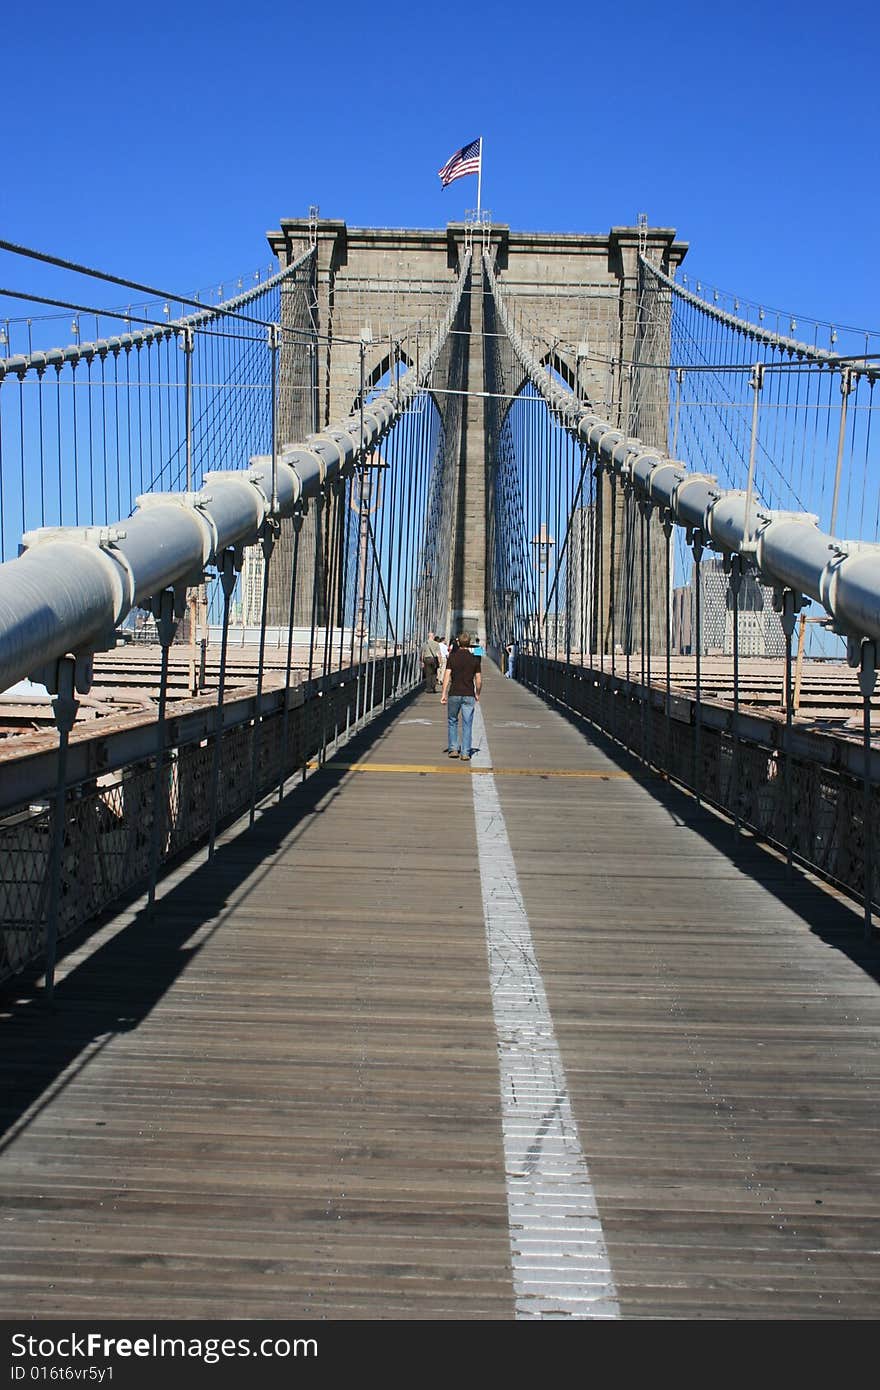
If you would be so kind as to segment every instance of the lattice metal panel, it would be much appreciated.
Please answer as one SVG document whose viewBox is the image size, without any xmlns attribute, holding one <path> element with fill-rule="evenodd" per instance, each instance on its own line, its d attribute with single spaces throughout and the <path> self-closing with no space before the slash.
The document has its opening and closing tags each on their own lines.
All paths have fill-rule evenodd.
<svg viewBox="0 0 880 1390">
<path fill-rule="evenodd" d="M 782 749 L 734 739 L 730 732 L 701 726 L 698 740 L 696 724 L 674 717 L 667 720 L 664 710 L 647 708 L 640 688 L 596 671 L 575 672 L 558 663 L 524 655 L 520 659 L 520 677 L 534 689 L 573 708 L 629 749 L 737 818 L 767 840 L 786 847 L 791 839 L 793 854 L 860 896 L 864 892 L 865 864 L 864 785 L 852 775 L 792 756 L 790 763 L 791 793 L 786 795 L 786 755 Z M 875 844 L 880 830 L 880 789 L 871 787 L 870 814 Z M 873 901 L 877 901 L 880 873 L 874 863 Z"/>
<path fill-rule="evenodd" d="M 44 913 L 51 826 L 48 813 L 23 816 L 0 830 L 0 978 L 18 972 L 42 944 L 39 935 Z"/>
<path fill-rule="evenodd" d="M 101 913 L 121 897 L 144 886 L 149 877 L 154 807 L 154 764 L 147 761 L 68 792 L 62 856 L 59 938 L 67 935 Z M 250 722 L 224 732 L 220 753 L 219 821 L 229 821 L 244 812 L 251 801 L 254 738 L 258 738 L 257 791 L 262 795 L 278 783 L 283 768 L 287 776 L 316 754 L 329 734 L 331 738 L 384 701 L 394 685 L 394 663 L 391 659 L 370 664 L 369 680 L 355 681 L 356 669 L 345 682 L 289 712 L 285 745 L 283 712 L 264 717 L 256 731 Z M 0 829 L 0 980 L 13 976 L 41 957 L 45 943 L 52 819 L 48 808 L 12 816 Z M 200 742 L 172 749 L 162 772 L 160 860 L 167 864 L 205 841 L 209 830 L 214 743 Z"/>
</svg>

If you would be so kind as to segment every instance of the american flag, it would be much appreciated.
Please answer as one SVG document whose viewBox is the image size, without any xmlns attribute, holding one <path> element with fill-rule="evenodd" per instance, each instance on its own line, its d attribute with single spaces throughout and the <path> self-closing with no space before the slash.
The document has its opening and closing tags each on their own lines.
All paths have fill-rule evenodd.
<svg viewBox="0 0 880 1390">
<path fill-rule="evenodd" d="M 453 181 L 467 175 L 480 173 L 481 155 L 481 138 L 478 138 L 455 152 L 447 162 L 438 172 L 443 189 Z"/>
</svg>

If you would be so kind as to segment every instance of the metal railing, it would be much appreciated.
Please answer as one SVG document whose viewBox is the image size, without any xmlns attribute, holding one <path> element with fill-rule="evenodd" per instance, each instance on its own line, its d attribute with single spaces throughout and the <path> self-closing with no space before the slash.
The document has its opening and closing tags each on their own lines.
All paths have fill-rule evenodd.
<svg viewBox="0 0 880 1390">
<path fill-rule="evenodd" d="M 760 495 L 758 463 L 761 363 L 751 373 L 752 423 L 745 450 L 715 439 L 711 446 L 745 467 L 744 487 L 722 488 L 714 475 L 692 469 L 669 451 L 677 371 L 669 308 L 674 286 L 646 262 L 628 372 L 619 374 L 618 424 L 602 417 L 562 381 L 553 360 L 538 358 L 517 326 L 490 260 L 483 260 L 494 317 L 506 337 L 495 353 L 495 393 L 503 400 L 524 376 L 528 385 L 494 426 L 492 639 L 496 648 L 517 641 L 534 688 L 560 699 L 560 681 L 580 711 L 703 797 L 785 848 L 789 864 L 801 857 L 863 896 L 866 934 L 871 931 L 876 888 L 873 847 L 877 829 L 876 760 L 872 747 L 871 713 L 880 638 L 880 544 L 848 541 L 820 529 L 815 514 L 769 508 Z M 799 617 L 810 601 L 821 606 L 830 629 L 846 638 L 850 664 L 858 669 L 862 711 L 861 774 L 841 773 L 832 796 L 821 756 L 813 769 L 796 755 L 792 640 Z M 753 743 L 747 733 L 740 688 L 741 629 L 768 599 L 774 604 L 784 675 L 784 723 L 772 748 Z M 731 638 L 733 705 L 720 732 L 703 698 L 700 669 L 707 650 L 707 575 L 717 567 Z M 672 711 L 682 703 L 672 686 L 673 544 L 692 561 L 692 631 L 687 640 L 694 659 L 694 699 L 687 702 L 687 735 Z M 876 364 L 843 363 L 820 350 L 764 333 L 764 348 L 800 359 L 813 374 L 851 372 L 873 384 Z M 817 796 L 822 830 L 815 830 L 800 809 L 806 794 Z M 715 311 L 712 322 L 749 342 L 748 328 Z M 645 283 L 660 283 L 666 309 L 646 308 Z M 708 370 L 728 365 L 718 346 Z M 644 440 L 626 428 L 634 418 L 646 429 Z M 835 836 L 828 829 L 829 818 L 840 826 Z"/>
<path fill-rule="evenodd" d="M 451 578 L 450 547 L 459 442 L 429 395 L 433 379 L 451 373 L 461 352 L 460 319 L 470 257 L 433 325 L 427 352 L 374 399 L 368 399 L 361 345 L 361 387 L 353 414 L 296 444 L 295 365 L 286 372 L 281 348 L 287 331 L 298 341 L 282 293 L 301 271 L 311 277 L 315 261 L 311 252 L 269 284 L 278 317 L 260 337 L 262 367 L 245 355 L 217 390 L 258 402 L 244 427 L 249 467 L 207 471 L 196 444 L 195 373 L 187 373 L 179 410 L 182 433 L 159 436 L 164 476 L 180 490 L 144 492 L 130 517 L 120 516 L 111 525 L 43 525 L 24 534 L 21 555 L 0 565 L 0 689 L 25 676 L 43 681 L 53 698 L 58 747 L 31 785 L 28 805 L 10 806 L 0 833 L 1 973 L 45 956 L 47 994 L 52 995 L 57 939 L 120 894 L 142 884 L 152 907 L 162 866 L 204 840 L 212 856 L 219 824 L 246 809 L 253 824 L 258 801 L 275 785 L 280 799 L 290 773 L 314 756 L 321 764 L 341 735 L 359 727 L 375 708 L 406 693 L 417 679 L 417 650 L 427 628 L 445 621 Z M 115 633 L 137 608 L 151 612 L 159 645 L 158 701 L 143 756 L 74 780 L 69 768 L 82 764 L 82 738 L 70 741 L 80 695 L 90 689 L 94 653 L 114 644 Z M 198 597 L 212 571 L 216 577 L 213 606 L 220 647 L 216 692 L 204 706 L 201 725 L 185 737 L 169 703 L 169 649 L 189 609 L 191 649 L 196 650 Z M 254 621 L 258 648 L 255 693 L 245 702 L 225 696 L 232 605 L 247 552 L 249 593 L 241 599 L 242 628 Z M 227 305 L 156 331 L 159 345 L 182 335 L 185 362 L 193 360 L 195 330 L 213 332 Z M 56 362 L 30 359 L 10 367 L 18 383 L 51 370 L 76 372 L 95 355 L 78 344 Z M 268 630 L 287 645 L 281 693 L 266 687 Z M 140 330 L 98 357 L 139 351 Z M 32 455 L 22 426 L 20 459 L 33 458 L 42 479 L 45 454 Z M 227 437 L 223 412 L 211 423 L 212 438 Z M 304 368 L 309 401 L 314 361 Z M 253 295 L 233 313 L 253 312 Z M 308 655 L 293 644 L 306 631 Z"/>
</svg>

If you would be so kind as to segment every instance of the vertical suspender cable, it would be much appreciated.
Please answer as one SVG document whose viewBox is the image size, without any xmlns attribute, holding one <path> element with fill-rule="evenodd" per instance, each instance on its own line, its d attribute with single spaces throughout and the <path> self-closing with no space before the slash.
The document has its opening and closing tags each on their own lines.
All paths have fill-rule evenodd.
<svg viewBox="0 0 880 1390">
<path fill-rule="evenodd" d="M 701 572 L 702 538 L 698 532 L 693 535 L 692 543 L 694 562 L 695 621 L 695 718 L 693 770 L 693 781 L 697 804 L 700 805 L 702 773 L 701 758 L 702 711 L 701 704 L 702 615 L 702 587 Z"/>
<path fill-rule="evenodd" d="M 177 625 L 174 591 L 166 589 L 154 599 L 153 609 L 162 650 L 159 695 L 157 718 L 157 745 L 155 758 L 148 897 L 148 908 L 152 910 L 155 900 L 155 894 L 161 850 L 161 837 L 164 826 L 164 811 L 166 799 L 163 794 L 162 787 L 166 746 L 166 717 L 169 653 Z"/>
<path fill-rule="evenodd" d="M 863 857 L 864 867 L 863 890 L 864 914 L 864 935 L 866 942 L 872 937 L 874 885 L 873 851 L 872 741 L 871 736 L 871 699 L 876 683 L 877 650 L 875 642 L 865 641 L 861 643 L 860 656 L 859 684 L 863 700 L 863 739 L 864 761 L 863 788 Z"/>
<path fill-rule="evenodd" d="M 49 1006 L 54 1000 L 55 969 L 62 897 L 62 863 L 67 820 L 66 784 L 69 736 L 76 715 L 77 703 L 74 697 L 75 660 L 63 657 L 57 664 L 57 690 L 52 704 L 59 735 L 56 774 L 56 784 L 52 818 L 52 836 L 50 850 L 49 894 L 47 910 L 46 939 L 45 1001 Z"/>
<path fill-rule="evenodd" d="M 256 693 L 252 737 L 251 764 L 251 787 L 249 825 L 254 826 L 259 777 L 259 758 L 262 729 L 262 696 L 265 662 L 265 654 L 270 568 L 276 538 L 275 529 L 277 523 L 273 517 L 266 517 L 262 545 L 264 559 L 262 593 L 262 604 Z"/>
<path fill-rule="evenodd" d="M 730 801 L 733 813 L 734 833 L 738 835 L 740 827 L 739 784 L 740 749 L 739 726 L 739 709 L 740 699 L 739 676 L 739 624 L 740 596 L 743 574 L 741 557 L 737 554 L 731 558 L 730 587 L 732 602 L 733 649 L 733 712 L 732 725 L 731 788 Z"/>
<path fill-rule="evenodd" d="M 291 568 L 291 581 L 289 601 L 288 628 L 288 640 L 286 660 L 286 676 L 285 681 L 278 797 L 279 802 L 283 799 L 288 765 L 288 737 L 290 708 L 297 584 L 300 548 L 300 539 L 303 522 L 302 512 L 298 511 L 292 519 L 294 541 Z M 300 706 L 301 735 L 305 737 L 304 716 L 304 706 Z"/>
<path fill-rule="evenodd" d="M 330 708 L 335 704 L 335 694 L 331 676 L 333 643 L 332 634 L 336 616 L 336 569 L 338 546 L 338 520 L 340 505 L 339 483 L 336 479 L 328 489 L 327 530 L 327 559 L 325 588 L 326 598 L 325 610 L 324 647 L 322 664 L 321 723 L 321 735 L 318 759 L 319 765 L 323 765 L 326 760 Z"/>
<path fill-rule="evenodd" d="M 783 592 L 782 621 L 785 643 L 785 709 L 786 719 L 785 730 L 784 777 L 786 860 L 787 873 L 791 876 L 793 865 L 793 852 L 794 830 L 792 774 L 793 693 L 792 686 L 792 639 L 796 618 L 796 595 L 787 587 Z"/>
<path fill-rule="evenodd" d="M 663 527 L 665 542 L 665 566 L 666 592 L 665 611 L 666 681 L 665 716 L 666 738 L 666 765 L 667 775 L 672 776 L 672 734 L 671 711 L 671 654 L 672 642 L 671 619 L 672 583 L 672 564 L 671 551 L 673 523 L 668 511 L 663 512 Z"/>
<path fill-rule="evenodd" d="M 647 705 L 646 715 L 647 725 L 647 761 L 653 761 L 653 712 L 651 654 L 652 649 L 651 554 L 651 530 L 652 508 L 650 501 L 643 504 L 643 573 L 645 577 L 643 584 L 643 597 L 645 613 L 643 627 L 643 642 L 644 656 L 643 669 L 644 699 Z"/>
<path fill-rule="evenodd" d="M 223 734 L 223 710 L 226 676 L 230 607 L 236 579 L 234 550 L 228 549 L 220 556 L 219 574 L 223 597 L 223 610 L 220 657 L 212 766 L 209 826 L 208 859 L 212 858 L 215 851 L 216 828 L 219 816 L 219 795 Z"/>
</svg>

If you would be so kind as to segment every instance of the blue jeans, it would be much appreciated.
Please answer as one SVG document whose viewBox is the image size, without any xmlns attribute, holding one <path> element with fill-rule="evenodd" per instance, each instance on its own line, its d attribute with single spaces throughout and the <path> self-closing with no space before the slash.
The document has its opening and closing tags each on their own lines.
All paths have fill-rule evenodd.
<svg viewBox="0 0 880 1390">
<path fill-rule="evenodd" d="M 450 752 L 458 751 L 470 757 L 471 749 L 472 729 L 475 706 L 475 697 L 450 695 L 447 702 L 448 716 L 448 748 Z M 461 714 L 461 747 L 459 751 L 459 735 L 458 726 L 459 714 Z"/>
</svg>

